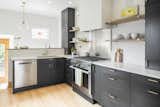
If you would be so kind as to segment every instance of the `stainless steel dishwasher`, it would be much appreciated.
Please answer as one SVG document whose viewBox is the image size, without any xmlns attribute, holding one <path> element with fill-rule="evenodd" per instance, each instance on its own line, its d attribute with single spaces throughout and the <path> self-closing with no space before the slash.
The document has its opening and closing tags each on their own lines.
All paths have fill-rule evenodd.
<svg viewBox="0 0 160 107">
<path fill-rule="evenodd" d="M 14 61 L 14 88 L 21 88 L 30 86 L 37 85 L 37 60 L 25 59 L 27 60 L 18 60 Z"/>
</svg>

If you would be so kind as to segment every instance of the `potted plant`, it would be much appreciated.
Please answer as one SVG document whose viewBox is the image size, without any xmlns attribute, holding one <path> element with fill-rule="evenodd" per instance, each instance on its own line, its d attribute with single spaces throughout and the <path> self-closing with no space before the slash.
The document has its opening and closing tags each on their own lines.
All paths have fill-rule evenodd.
<svg viewBox="0 0 160 107">
<path fill-rule="evenodd" d="M 71 50 L 71 51 L 72 56 L 73 58 L 76 53 L 76 48 L 74 47 L 72 47 Z"/>
</svg>

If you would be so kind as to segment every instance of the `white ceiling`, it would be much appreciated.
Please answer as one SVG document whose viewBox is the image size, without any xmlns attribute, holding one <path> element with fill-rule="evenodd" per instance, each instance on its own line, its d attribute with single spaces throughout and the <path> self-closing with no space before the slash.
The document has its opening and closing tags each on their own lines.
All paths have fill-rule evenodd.
<svg viewBox="0 0 160 107">
<path fill-rule="evenodd" d="M 61 10 L 62 10 L 67 7 L 77 7 L 79 3 L 78 2 L 79 0 L 0 0 L 0 9 L 10 10 L 14 11 L 18 11 L 18 12 L 22 11 L 22 6 L 21 8 L 22 1 L 26 1 L 27 3 L 25 9 L 26 12 L 29 13 L 44 15 L 49 16 L 56 16 L 60 14 Z M 70 1 L 73 3 L 71 5 L 69 2 Z"/>
</svg>

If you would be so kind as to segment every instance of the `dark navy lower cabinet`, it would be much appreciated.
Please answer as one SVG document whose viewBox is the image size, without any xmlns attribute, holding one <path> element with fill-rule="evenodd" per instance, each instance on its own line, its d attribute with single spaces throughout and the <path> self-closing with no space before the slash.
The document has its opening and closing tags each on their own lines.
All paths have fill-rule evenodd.
<svg viewBox="0 0 160 107">
<path fill-rule="evenodd" d="M 135 74 L 128 73 L 126 72 L 113 69 L 95 65 L 93 68 L 92 77 L 92 91 L 94 100 L 104 107 L 160 107 L 160 80 L 158 79 L 148 77 Z"/>
<path fill-rule="evenodd" d="M 41 86 L 45 86 L 51 84 L 50 77 L 50 69 L 51 65 L 49 60 L 47 59 L 38 59 L 37 62 L 37 77 L 38 85 Z"/>
<path fill-rule="evenodd" d="M 131 83 L 131 91 L 132 89 L 131 96 L 131 107 L 160 107 L 160 89 L 158 85 L 159 85 L 159 83 L 157 79 L 149 78 L 143 76 L 132 74 Z"/>
<path fill-rule="evenodd" d="M 92 74 L 93 76 L 93 93 L 94 99 L 104 107 L 130 107 L 130 74 L 122 71 L 118 71 L 116 70 L 103 67 L 99 66 L 95 66 Z"/>
<path fill-rule="evenodd" d="M 38 59 L 37 62 L 37 75 L 38 85 L 41 86 L 52 85 L 65 82 L 64 74 L 66 73 L 64 72 L 65 66 L 65 62 L 64 58 L 54 58 L 50 59 Z"/>
<path fill-rule="evenodd" d="M 65 62 L 65 81 L 68 85 L 72 86 L 73 80 L 73 69 L 70 68 L 71 63 L 71 59 L 66 59 Z"/>
</svg>

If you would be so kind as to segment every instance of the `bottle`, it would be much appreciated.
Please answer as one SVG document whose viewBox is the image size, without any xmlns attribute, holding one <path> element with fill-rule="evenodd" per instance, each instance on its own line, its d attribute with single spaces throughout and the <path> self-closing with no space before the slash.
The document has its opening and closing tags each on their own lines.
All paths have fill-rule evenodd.
<svg viewBox="0 0 160 107">
<path fill-rule="evenodd" d="M 123 49 L 118 48 L 115 53 L 115 62 L 123 62 Z"/>
</svg>

